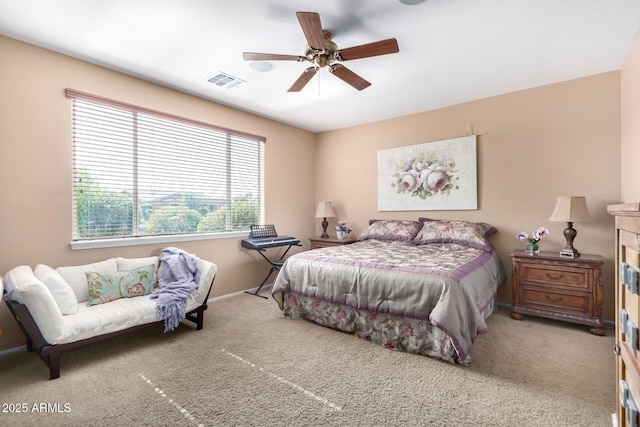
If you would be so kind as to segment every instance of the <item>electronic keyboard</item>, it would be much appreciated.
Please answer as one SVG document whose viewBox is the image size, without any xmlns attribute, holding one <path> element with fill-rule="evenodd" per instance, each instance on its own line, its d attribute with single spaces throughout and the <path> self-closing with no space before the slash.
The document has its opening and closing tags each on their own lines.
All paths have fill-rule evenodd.
<svg viewBox="0 0 640 427">
<path fill-rule="evenodd" d="M 269 248 L 283 246 L 300 246 L 300 240 L 294 237 L 288 236 L 278 236 L 274 225 L 270 224 L 266 225 L 251 225 L 251 229 L 249 238 L 241 240 L 242 247 L 255 250 L 263 250 Z"/>
<path fill-rule="evenodd" d="M 296 238 L 289 236 L 276 236 L 274 237 L 267 237 L 253 238 L 243 239 L 241 242 L 242 247 L 249 249 L 260 250 L 268 248 L 283 246 L 296 245 L 300 245 L 300 240 Z"/>
</svg>

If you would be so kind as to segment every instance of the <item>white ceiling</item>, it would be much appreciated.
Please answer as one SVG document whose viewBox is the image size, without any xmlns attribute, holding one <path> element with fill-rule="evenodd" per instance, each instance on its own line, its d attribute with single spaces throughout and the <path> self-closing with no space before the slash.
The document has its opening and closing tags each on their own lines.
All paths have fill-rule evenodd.
<svg viewBox="0 0 640 427">
<path fill-rule="evenodd" d="M 412 7 L 393 0 L 0 0 L 0 34 L 21 40 L 249 112 L 315 132 L 325 131 L 429 110 L 532 87 L 620 69 L 640 28 L 640 0 L 427 0 Z M 319 12 L 323 28 L 333 33 L 333 39 L 340 49 L 394 37 L 399 43 L 400 53 L 345 62 L 344 65 L 373 84 L 360 92 L 329 73 L 325 67 L 299 94 L 286 92 L 309 63 L 273 61 L 274 69 L 265 73 L 252 70 L 242 58 L 242 51 L 303 55 L 305 42 L 295 11 Z M 214 86 L 206 80 L 222 71 L 246 82 L 231 89 Z"/>
</svg>

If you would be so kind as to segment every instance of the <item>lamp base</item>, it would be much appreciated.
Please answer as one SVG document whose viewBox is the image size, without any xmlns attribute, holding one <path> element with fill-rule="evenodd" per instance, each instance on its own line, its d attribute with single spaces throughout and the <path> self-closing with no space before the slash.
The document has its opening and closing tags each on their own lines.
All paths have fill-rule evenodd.
<svg viewBox="0 0 640 427">
<path fill-rule="evenodd" d="M 563 257 L 572 258 L 576 258 L 580 257 L 580 253 L 574 248 L 565 248 L 560 251 L 560 256 Z"/>
<path fill-rule="evenodd" d="M 580 254 L 573 246 L 573 242 L 578 232 L 573 228 L 573 222 L 567 222 L 567 228 L 564 229 L 563 234 L 566 239 L 566 244 L 565 248 L 560 251 L 560 256 L 564 257 L 573 258 L 579 258 Z"/>
<path fill-rule="evenodd" d="M 321 224 L 323 228 L 323 232 L 320 237 L 323 238 L 327 239 L 330 237 L 328 233 L 327 234 L 327 229 L 328 223 L 325 216 Z"/>
</svg>

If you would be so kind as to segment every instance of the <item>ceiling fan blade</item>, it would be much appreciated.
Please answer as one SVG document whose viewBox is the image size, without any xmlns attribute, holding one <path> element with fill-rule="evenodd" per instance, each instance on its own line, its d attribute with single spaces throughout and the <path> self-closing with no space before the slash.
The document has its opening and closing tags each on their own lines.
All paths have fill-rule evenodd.
<svg viewBox="0 0 640 427">
<path fill-rule="evenodd" d="M 336 53 L 339 60 L 345 61 L 376 56 L 400 52 L 396 38 L 393 38 L 384 40 L 347 48 L 338 50 Z"/>
<path fill-rule="evenodd" d="M 317 71 L 314 67 L 310 67 L 306 69 L 288 90 L 288 92 L 300 92 L 305 86 L 315 75 Z"/>
<path fill-rule="evenodd" d="M 346 67 L 341 64 L 335 64 L 330 67 L 329 71 L 336 76 L 347 83 L 355 88 L 360 91 L 366 88 L 372 84 L 367 81 Z"/>
<path fill-rule="evenodd" d="M 266 60 L 273 60 L 296 61 L 300 61 L 305 60 L 305 57 L 294 55 L 275 54 L 265 53 L 243 52 L 243 60 L 253 60 L 257 61 Z"/>
<path fill-rule="evenodd" d="M 310 47 L 316 50 L 324 50 L 324 36 L 320 19 L 319 14 L 314 12 L 295 12 L 306 39 Z"/>
</svg>

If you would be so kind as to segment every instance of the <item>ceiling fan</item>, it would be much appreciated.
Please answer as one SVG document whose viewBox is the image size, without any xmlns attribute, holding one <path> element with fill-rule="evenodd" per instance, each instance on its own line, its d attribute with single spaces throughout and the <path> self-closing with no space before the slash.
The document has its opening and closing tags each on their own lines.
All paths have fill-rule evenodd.
<svg viewBox="0 0 640 427">
<path fill-rule="evenodd" d="M 362 90 L 372 84 L 340 63 L 340 62 L 388 54 L 399 52 L 397 40 L 393 38 L 343 49 L 339 49 L 332 39 L 332 34 L 322 28 L 319 14 L 314 12 L 295 12 L 307 41 L 304 56 L 262 53 L 244 52 L 243 59 L 253 61 L 281 60 L 286 61 L 311 62 L 313 66 L 306 68 L 301 75 L 288 90 L 288 92 L 300 92 L 321 68 L 328 67 L 330 72 L 358 90 Z"/>
</svg>

